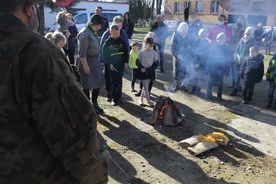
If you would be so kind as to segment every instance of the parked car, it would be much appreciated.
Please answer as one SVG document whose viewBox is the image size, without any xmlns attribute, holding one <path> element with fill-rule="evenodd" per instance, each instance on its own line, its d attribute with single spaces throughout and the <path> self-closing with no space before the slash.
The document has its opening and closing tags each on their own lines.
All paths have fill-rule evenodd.
<svg viewBox="0 0 276 184">
<path fill-rule="evenodd" d="M 73 12 L 74 18 L 76 21 L 76 26 L 79 32 L 84 26 L 85 26 L 90 19 L 90 17 L 96 12 L 92 11 L 78 11 L 74 13 Z M 117 16 L 121 16 L 123 19 L 123 17 L 122 13 L 111 12 L 103 11 L 102 15 L 108 19 L 109 25 L 111 25 L 114 17 Z"/>
<path fill-rule="evenodd" d="M 166 26 L 167 24 L 168 30 L 170 35 L 172 35 L 175 30 L 176 28 L 177 30 L 178 25 L 178 21 L 176 20 L 165 20 L 167 21 L 163 21 Z"/>
</svg>

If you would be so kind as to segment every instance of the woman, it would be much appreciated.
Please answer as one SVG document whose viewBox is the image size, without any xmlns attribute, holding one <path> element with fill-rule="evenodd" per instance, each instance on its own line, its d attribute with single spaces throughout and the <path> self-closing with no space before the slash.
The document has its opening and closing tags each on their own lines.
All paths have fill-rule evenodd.
<svg viewBox="0 0 276 184">
<path fill-rule="evenodd" d="M 77 27 L 75 25 L 76 22 L 72 14 L 68 13 L 67 12 L 66 16 L 68 27 L 68 31 L 70 32 L 70 36 L 68 37 L 68 41 L 66 46 L 64 50 L 65 51 L 65 55 L 68 56 L 70 63 L 70 64 L 74 65 L 75 63 L 75 58 L 76 42 L 76 37 L 78 33 Z"/>
<path fill-rule="evenodd" d="M 174 55 L 173 64 L 173 69 L 175 80 L 176 81 L 174 81 L 176 85 L 174 89 L 173 88 L 173 92 L 175 92 L 181 89 L 182 90 L 187 91 L 186 87 L 182 83 L 187 76 L 188 76 L 189 68 L 192 63 L 192 57 L 191 52 L 192 40 L 191 38 L 187 36 L 189 29 L 189 27 L 187 23 L 183 22 L 181 23 L 180 23 L 177 29 L 174 33 L 172 37 L 171 46 L 171 50 L 173 57 Z"/>
<path fill-rule="evenodd" d="M 99 58 L 100 46 L 100 41 L 98 37 L 96 32 L 100 29 L 103 22 L 101 15 L 93 14 L 88 24 L 85 28 L 81 30 L 77 37 L 79 45 L 79 56 L 77 60 L 78 69 L 81 75 L 82 81 L 83 90 L 88 99 L 90 100 L 90 91 L 92 88 L 92 101 L 94 109 L 97 114 L 103 113 L 103 109 L 99 107 L 97 101 L 99 95 L 100 89 L 105 85 L 104 78 L 102 68 L 100 64 Z"/>
<path fill-rule="evenodd" d="M 134 24 L 135 23 L 131 22 L 130 14 L 129 12 L 125 12 L 124 17 L 123 24 L 123 28 L 122 28 L 126 33 L 128 37 L 129 43 L 129 45 L 131 45 L 133 32 L 134 32 Z"/>
</svg>

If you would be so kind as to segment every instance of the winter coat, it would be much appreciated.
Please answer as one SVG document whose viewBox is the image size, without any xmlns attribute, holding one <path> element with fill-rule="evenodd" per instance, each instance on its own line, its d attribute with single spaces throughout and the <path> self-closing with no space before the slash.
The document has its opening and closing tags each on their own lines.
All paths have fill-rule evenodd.
<svg viewBox="0 0 276 184">
<path fill-rule="evenodd" d="M 239 73 L 240 71 L 240 78 L 244 80 L 243 81 L 252 83 L 256 83 L 261 82 L 264 74 L 264 65 L 263 61 L 264 57 L 262 54 L 258 54 L 257 56 L 252 58 L 250 57 L 245 58 L 245 59 L 242 64 Z"/>
<path fill-rule="evenodd" d="M 123 25 L 122 29 L 126 32 L 126 33 L 128 37 L 128 39 L 132 39 L 132 37 L 134 30 L 134 23 L 132 22 L 125 22 L 124 20 Z"/>
<path fill-rule="evenodd" d="M 240 40 L 235 50 L 234 58 L 236 62 L 237 61 L 237 66 L 240 66 L 242 63 L 243 62 L 239 63 L 238 61 L 242 61 L 245 59 L 243 58 L 249 57 L 249 51 L 250 47 L 251 47 L 256 44 L 256 42 L 254 38 L 252 37 L 250 40 L 246 41 L 242 38 Z"/>
<path fill-rule="evenodd" d="M 200 70 L 204 70 L 205 72 L 206 63 L 209 56 L 210 43 L 207 39 L 200 41 L 202 40 L 197 39 L 195 43 L 194 44 L 194 48 L 193 46 L 191 52 L 192 50 L 193 64 L 195 65 L 199 65 L 198 69 Z"/>
<path fill-rule="evenodd" d="M 68 50 L 75 50 L 76 48 L 77 38 L 76 38 L 78 34 L 78 31 L 76 26 L 75 25 L 73 26 L 69 26 L 68 29 L 70 33 L 70 35 L 68 39 Z"/>
<path fill-rule="evenodd" d="M 141 50 L 138 55 L 138 59 L 136 60 L 136 64 L 138 68 L 134 70 L 134 78 L 137 79 L 143 80 L 147 79 L 151 79 L 154 80 L 155 78 L 155 71 L 158 66 L 158 62 L 159 56 L 158 56 L 156 51 L 152 50 L 151 51 Z M 143 59 L 148 56 L 146 52 L 150 52 L 150 53 L 154 52 L 154 54 L 151 54 L 150 57 L 152 60 L 151 66 L 147 67 L 144 67 L 142 63 L 143 63 Z M 147 71 L 143 73 L 142 74 L 141 69 L 145 68 L 146 70 Z"/>
<path fill-rule="evenodd" d="M 97 116 L 91 104 L 87 99 L 83 92 L 80 84 L 76 79 L 65 55 L 51 42 L 40 35 L 35 33 L 26 26 L 16 17 L 7 13 L 0 12 L 0 35 L 1 39 L 0 46 L 0 73 L 1 77 L 0 84 L 1 88 L 0 93 L 0 115 L 1 119 L 0 128 L 0 148 L 1 152 L 0 173 L 0 183 L 14 184 L 18 183 L 22 184 L 41 183 L 64 183 L 68 184 L 83 183 L 107 183 L 108 179 L 108 154 L 104 151 L 100 151 L 100 147 L 97 135 Z"/>
<path fill-rule="evenodd" d="M 274 54 L 274 55 L 269 62 L 269 64 L 266 75 L 266 80 L 270 82 L 276 83 L 276 54 Z"/>
<path fill-rule="evenodd" d="M 211 48 L 208 60 L 206 64 L 206 71 L 208 74 L 220 76 L 228 76 L 230 71 L 231 55 L 230 50 L 227 44 L 219 45 L 220 44 L 216 44 L 212 47 Z"/>
<path fill-rule="evenodd" d="M 218 34 L 222 32 L 225 33 L 226 37 L 226 42 L 224 43 L 230 44 L 231 42 L 232 36 L 232 32 L 231 28 L 227 25 L 227 23 L 223 24 L 222 26 L 216 25 L 212 27 L 207 37 L 211 40 L 213 44 L 216 43 L 216 38 Z"/>
</svg>

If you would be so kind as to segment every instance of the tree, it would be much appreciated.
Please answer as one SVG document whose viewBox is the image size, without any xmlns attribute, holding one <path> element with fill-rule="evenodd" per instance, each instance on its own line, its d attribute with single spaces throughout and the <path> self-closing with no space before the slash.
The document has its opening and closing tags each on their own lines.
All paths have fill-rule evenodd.
<svg viewBox="0 0 276 184">
<path fill-rule="evenodd" d="M 44 15 L 45 17 L 44 12 L 44 7 L 48 7 L 49 8 L 53 11 L 55 12 L 60 11 L 60 7 L 58 7 L 51 1 L 53 0 L 46 0 L 46 1 L 39 3 L 38 2 L 38 7 L 40 18 L 40 28 L 39 33 L 42 35 L 44 35 L 45 26 Z M 72 3 L 65 7 L 67 9 L 69 9 L 73 7 L 78 3 L 81 1 L 79 0 L 73 0 Z"/>
</svg>

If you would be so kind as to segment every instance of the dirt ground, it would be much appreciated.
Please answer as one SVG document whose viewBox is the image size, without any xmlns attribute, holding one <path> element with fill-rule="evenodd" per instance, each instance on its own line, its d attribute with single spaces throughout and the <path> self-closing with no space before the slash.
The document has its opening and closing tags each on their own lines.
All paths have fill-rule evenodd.
<svg viewBox="0 0 276 184">
<path fill-rule="evenodd" d="M 184 121 L 178 127 L 164 127 L 157 125 L 153 126 L 148 124 L 148 121 L 153 109 L 149 107 L 141 107 L 138 103 L 138 97 L 135 97 L 134 92 L 130 92 L 130 84 L 131 74 L 130 69 L 126 71 L 124 76 L 123 93 L 123 103 L 119 106 L 114 107 L 105 101 L 105 94 L 103 89 L 98 103 L 104 108 L 105 113 L 98 118 L 98 128 L 101 144 L 106 149 L 110 152 L 111 157 L 109 183 L 129 183 L 133 184 L 160 183 L 164 184 L 179 183 L 187 184 L 202 183 L 254 183 L 259 184 L 261 183 L 272 184 L 276 183 L 276 147 L 275 142 L 276 110 L 272 109 L 266 109 L 265 105 L 267 97 L 268 83 L 264 80 L 260 83 L 256 85 L 252 104 L 246 105 L 241 103 L 241 93 L 236 97 L 232 97 L 228 95 L 231 91 L 228 87 L 230 84 L 230 78 L 225 78 L 222 101 L 215 100 L 207 101 L 205 97 L 208 76 L 204 76 L 204 84 L 200 96 L 195 96 L 185 92 L 170 93 L 169 89 L 173 80 L 172 67 L 172 58 L 167 47 L 166 52 L 165 73 L 158 73 L 157 79 L 154 83 L 151 96 L 155 102 L 159 95 L 169 96 L 177 105 L 183 116 Z M 204 153 L 198 156 L 194 156 L 184 149 L 179 146 L 178 142 L 193 135 L 212 133 L 214 131 L 223 132 L 229 137 L 230 141 L 226 147 L 220 146 Z M 216 95 L 216 86 L 213 89 L 213 95 Z M 138 82 L 135 87 L 138 91 Z"/>
</svg>

